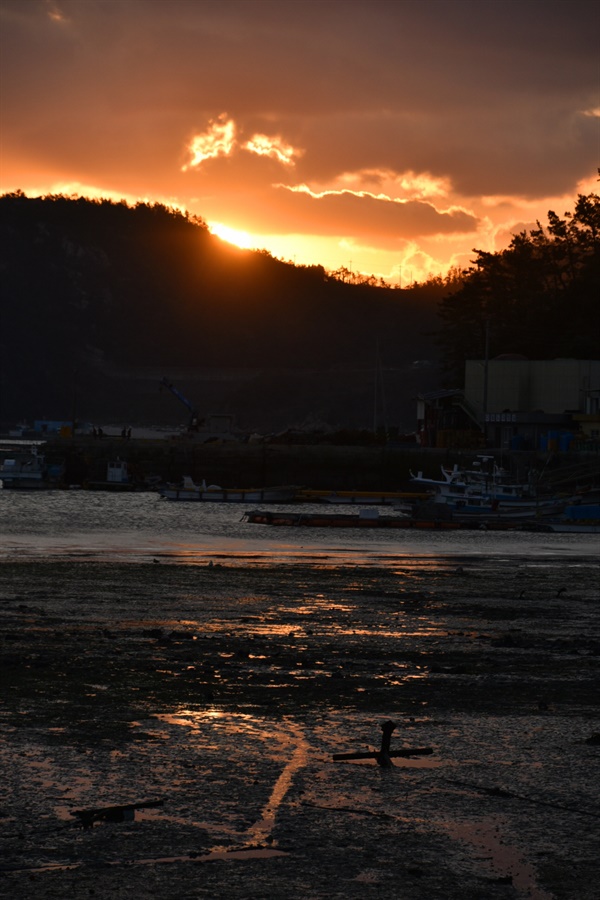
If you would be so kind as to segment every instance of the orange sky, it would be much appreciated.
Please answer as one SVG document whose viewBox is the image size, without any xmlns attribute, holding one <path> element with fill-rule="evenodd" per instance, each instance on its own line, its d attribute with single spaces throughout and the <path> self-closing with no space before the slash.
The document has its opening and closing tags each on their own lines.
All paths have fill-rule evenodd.
<svg viewBox="0 0 600 900">
<path fill-rule="evenodd" d="M 596 190 L 599 149 L 598 3 L 583 0 L 193 0 L 0 0 L 0 191 L 77 194 L 165 202 L 199 215 L 217 232 L 297 263 L 349 268 L 404 285 L 470 262 L 473 248 L 502 250 L 513 233 L 544 219 L 549 208 L 563 214 L 578 193 Z"/>
</svg>

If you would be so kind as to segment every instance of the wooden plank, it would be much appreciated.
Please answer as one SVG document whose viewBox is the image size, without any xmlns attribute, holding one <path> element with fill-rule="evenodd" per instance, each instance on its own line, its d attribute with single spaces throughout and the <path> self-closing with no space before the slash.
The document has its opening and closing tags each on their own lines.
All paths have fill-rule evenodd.
<svg viewBox="0 0 600 900">
<path fill-rule="evenodd" d="M 154 807 L 158 807 L 164 805 L 164 800 L 152 800 L 135 803 L 110 806 L 88 809 L 71 811 L 70 814 L 79 819 L 84 829 L 93 827 L 94 822 L 103 821 L 110 821 L 114 822 L 131 821 L 134 817 L 135 810 Z"/>
<path fill-rule="evenodd" d="M 388 751 L 388 756 L 392 758 L 408 758 L 412 756 L 430 755 L 434 752 L 432 747 L 406 747 L 393 751 Z M 333 754 L 333 761 L 370 759 L 378 759 L 380 756 L 380 751 L 373 751 L 369 752 L 354 752 Z"/>
</svg>

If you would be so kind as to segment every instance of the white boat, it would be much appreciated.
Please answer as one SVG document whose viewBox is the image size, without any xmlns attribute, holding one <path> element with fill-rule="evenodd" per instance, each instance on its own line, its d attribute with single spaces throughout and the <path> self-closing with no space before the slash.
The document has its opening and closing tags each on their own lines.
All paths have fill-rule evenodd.
<svg viewBox="0 0 600 900">
<path fill-rule="evenodd" d="M 402 501 L 408 498 L 414 498 L 418 496 L 424 497 L 425 495 L 412 494 L 405 492 L 379 491 L 364 491 L 338 490 L 328 491 L 324 490 L 302 489 L 297 492 L 297 499 L 304 502 L 315 503 L 325 503 L 337 505 L 343 505 L 347 504 L 363 506 L 392 506 L 398 508 L 402 505 Z M 405 503 L 408 512 L 411 507 L 410 503 Z"/>
<path fill-rule="evenodd" d="M 177 485 L 169 484 L 159 489 L 161 496 L 169 500 L 183 501 L 255 503 L 282 503 L 291 502 L 296 499 L 297 489 L 293 487 L 250 488 L 246 489 L 228 488 L 223 488 L 217 485 L 206 485 L 205 481 L 197 485 L 190 476 L 184 476 L 181 483 Z"/>
<path fill-rule="evenodd" d="M 87 488 L 91 490 L 98 490 L 118 492 L 126 492 L 135 490 L 135 485 L 129 475 L 127 462 L 120 459 L 107 462 L 106 479 L 101 481 L 91 481 L 86 484 Z"/>
<path fill-rule="evenodd" d="M 456 466 L 451 470 L 441 467 L 442 479 L 425 478 L 421 471 L 416 476 L 411 472 L 411 483 L 430 490 L 436 503 L 444 504 L 459 516 L 497 516 L 519 518 L 535 518 L 542 515 L 558 515 L 564 508 L 567 501 L 555 496 L 539 496 L 530 484 L 519 484 L 507 482 L 503 471 L 494 464 L 491 470 L 486 471 L 478 467 L 468 470 Z M 482 457 L 488 463 L 492 458 Z"/>
<path fill-rule="evenodd" d="M 8 454 L 0 463 L 0 481 L 4 489 L 47 489 L 53 482 L 59 482 L 63 467 L 59 464 L 48 466 L 45 456 L 39 452 L 39 444 L 21 444 L 4 451 Z"/>
</svg>

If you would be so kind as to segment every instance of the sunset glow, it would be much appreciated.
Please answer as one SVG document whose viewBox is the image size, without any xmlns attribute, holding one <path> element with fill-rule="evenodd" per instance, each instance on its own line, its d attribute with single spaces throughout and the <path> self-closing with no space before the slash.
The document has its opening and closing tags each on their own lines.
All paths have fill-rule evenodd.
<svg viewBox="0 0 600 900">
<path fill-rule="evenodd" d="M 237 230 L 222 224 L 212 222 L 208 224 L 211 232 L 226 242 L 233 244 L 243 249 L 255 249 L 257 246 L 256 239 L 247 232 Z"/>
<path fill-rule="evenodd" d="M 599 124 L 596 30 L 599 8 L 589 0 L 487 3 L 398 0 L 321 0 L 316 33 L 315 5 L 297 0 L 223 0 L 219 4 L 125 0 L 114 3 L 90 3 L 85 0 L 0 0 L 0 81 L 3 141 L 0 192 L 22 190 L 31 195 L 65 191 L 83 196 L 165 203 L 204 219 L 216 233 L 239 246 L 264 249 L 284 259 L 336 269 L 347 267 L 397 283 L 408 270 L 416 281 L 470 264 L 474 248 L 492 251 L 506 247 L 512 233 L 531 227 L 552 208 L 561 214 L 572 207 L 578 191 L 597 190 Z M 398 48 L 398 34 L 410 36 Z"/>
<path fill-rule="evenodd" d="M 245 149 L 256 154 L 270 157 L 285 165 L 293 165 L 295 157 L 301 155 L 302 151 L 296 150 L 290 145 L 285 143 L 280 137 L 271 138 L 263 134 L 256 134 L 245 145 Z"/>
<path fill-rule="evenodd" d="M 230 155 L 235 143 L 235 125 L 233 121 L 227 119 L 224 115 L 214 122 L 210 122 L 206 131 L 193 137 L 187 149 L 191 157 L 190 163 L 183 167 L 183 171 L 197 167 L 206 160 Z"/>
</svg>

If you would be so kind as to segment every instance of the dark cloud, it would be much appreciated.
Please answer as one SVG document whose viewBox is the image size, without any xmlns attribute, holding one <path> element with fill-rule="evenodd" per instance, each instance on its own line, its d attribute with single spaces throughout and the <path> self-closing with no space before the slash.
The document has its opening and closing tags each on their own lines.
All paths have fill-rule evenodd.
<svg viewBox="0 0 600 900">
<path fill-rule="evenodd" d="M 261 221 L 272 210 L 272 228 L 288 228 L 295 215 L 313 232 L 328 233 L 346 221 L 360 234 L 398 235 L 470 230 L 475 219 L 465 214 L 443 215 L 422 202 L 413 208 L 345 196 L 319 200 L 271 191 L 273 182 L 327 184 L 344 173 L 368 169 L 423 172 L 448 180 L 467 206 L 481 195 L 519 195 L 530 199 L 574 192 L 578 181 L 593 174 L 597 161 L 599 117 L 583 114 L 598 106 L 597 46 L 598 4 L 587 0 L 493 0 L 168 0 L 0 0 L 0 80 L 3 140 L 3 188 L 11 189 L 31 171 L 145 196 L 201 197 L 208 187 L 203 176 L 182 175 L 186 143 L 224 111 L 234 119 L 241 134 L 276 134 L 305 151 L 293 172 L 255 164 L 238 152 L 225 167 L 212 168 L 211 196 L 223 193 L 223 209 L 229 208 L 234 189 L 261 207 Z"/>
<path fill-rule="evenodd" d="M 268 160 L 253 158 L 249 154 L 244 166 L 245 175 L 241 176 L 237 165 L 234 178 L 228 179 L 229 160 L 210 161 L 201 172 L 188 174 L 195 184 L 194 189 L 199 195 L 207 197 L 206 204 L 211 211 L 209 218 L 218 217 L 212 208 L 213 202 L 235 219 L 238 227 L 250 230 L 345 236 L 371 242 L 376 241 L 379 246 L 391 248 L 397 244 L 398 240 L 426 236 L 475 233 L 478 223 L 477 218 L 461 210 L 439 211 L 432 203 L 421 201 L 394 202 L 374 196 L 349 192 L 328 192 L 318 195 L 274 185 L 264 175 L 274 173 L 276 164 Z M 248 178 L 249 171 L 263 169 L 262 187 L 257 187 L 258 177 Z M 208 193 L 215 184 L 221 185 L 219 190 L 208 200 Z"/>
</svg>

